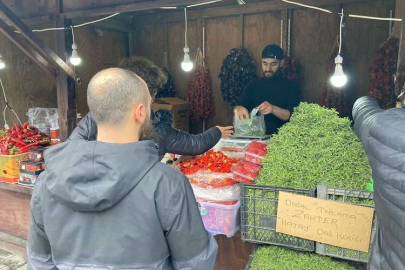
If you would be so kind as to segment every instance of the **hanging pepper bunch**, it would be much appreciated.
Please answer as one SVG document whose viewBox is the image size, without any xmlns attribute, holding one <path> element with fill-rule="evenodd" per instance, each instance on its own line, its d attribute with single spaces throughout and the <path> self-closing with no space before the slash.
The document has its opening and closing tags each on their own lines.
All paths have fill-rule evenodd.
<svg viewBox="0 0 405 270">
<path fill-rule="evenodd" d="M 348 91 L 347 86 L 340 88 L 336 88 L 330 83 L 330 79 L 333 74 L 335 70 L 335 59 L 337 55 L 339 50 L 337 40 L 336 41 L 333 50 L 326 63 L 325 70 L 325 79 L 323 91 L 322 106 L 333 109 L 336 109 L 341 117 L 346 117 L 350 116 L 351 110 L 347 94 Z"/>
<path fill-rule="evenodd" d="M 188 82 L 187 91 L 187 96 L 190 103 L 190 109 L 191 119 L 193 123 L 198 123 L 203 121 L 215 113 L 215 109 L 214 98 L 209 70 L 205 66 L 203 56 L 199 48 L 198 51 L 196 61 L 196 68 L 194 72 L 190 77 Z"/>
<path fill-rule="evenodd" d="M 50 141 L 49 137 L 34 127 L 30 126 L 28 122 L 27 122 L 22 125 L 16 125 L 11 128 L 7 130 L 2 129 L 0 132 L 0 155 L 12 155 L 25 153 L 29 150 L 49 145 Z"/>
<path fill-rule="evenodd" d="M 294 81 L 296 81 L 299 79 L 298 72 L 298 67 L 296 58 L 291 56 L 285 55 L 283 64 L 281 67 L 281 72 L 284 78 Z"/>
<path fill-rule="evenodd" d="M 390 38 L 382 44 L 379 49 L 372 65 L 369 71 L 370 75 L 368 94 L 373 97 L 376 98 L 382 108 L 386 109 L 390 108 L 395 107 L 396 97 L 394 93 L 395 88 L 394 77 L 397 69 L 397 65 L 399 46 L 399 40 L 396 38 Z"/>
<path fill-rule="evenodd" d="M 233 48 L 224 60 L 221 69 L 219 76 L 221 80 L 221 85 L 222 97 L 224 101 L 231 103 L 231 105 L 235 105 L 245 86 L 251 81 L 257 77 L 254 62 L 251 56 L 248 51 L 244 48 Z"/>
</svg>

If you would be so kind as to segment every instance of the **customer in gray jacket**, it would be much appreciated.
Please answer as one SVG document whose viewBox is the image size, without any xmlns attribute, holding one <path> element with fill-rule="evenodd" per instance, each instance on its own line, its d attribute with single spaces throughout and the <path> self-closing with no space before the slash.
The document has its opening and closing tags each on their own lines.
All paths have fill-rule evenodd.
<svg viewBox="0 0 405 270">
<path fill-rule="evenodd" d="M 370 97 L 364 97 L 357 100 L 353 108 L 354 127 L 356 133 L 362 141 L 370 162 L 373 171 L 375 208 L 378 224 L 378 229 L 373 242 L 371 256 L 369 261 L 368 268 L 374 270 L 400 270 L 405 269 L 405 109 L 396 109 L 382 110 L 379 106 L 376 100 Z"/>
<path fill-rule="evenodd" d="M 139 141 L 152 127 L 150 120 L 151 97 L 144 81 L 130 71 L 116 68 L 102 71 L 95 75 L 89 83 L 87 97 L 89 108 L 98 127 L 97 141 L 72 140 L 50 148 L 45 154 L 46 170 L 39 178 L 31 202 L 32 214 L 27 249 L 28 269 L 169 269 L 213 269 L 218 247 L 213 237 L 205 230 L 192 189 L 186 177 L 178 171 L 163 164 L 158 161 L 158 153 L 153 142 L 148 140 Z"/>
</svg>

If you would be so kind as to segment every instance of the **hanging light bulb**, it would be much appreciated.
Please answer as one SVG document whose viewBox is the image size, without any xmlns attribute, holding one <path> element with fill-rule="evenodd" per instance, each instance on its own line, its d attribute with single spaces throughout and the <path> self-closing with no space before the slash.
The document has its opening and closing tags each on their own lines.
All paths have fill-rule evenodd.
<svg viewBox="0 0 405 270">
<path fill-rule="evenodd" d="M 332 77 L 331 76 L 331 81 L 332 85 L 339 88 L 344 86 L 347 82 L 347 76 L 344 74 L 342 65 L 343 61 L 343 59 L 340 55 L 337 55 L 336 59 L 335 57 L 335 65 L 336 63 L 335 71 Z"/>
<path fill-rule="evenodd" d="M 193 63 L 190 59 L 189 53 L 189 49 L 186 45 L 183 50 L 184 52 L 184 59 L 181 65 L 182 69 L 187 72 L 191 71 L 193 68 Z"/>
<path fill-rule="evenodd" d="M 343 61 L 343 59 L 340 54 L 341 53 L 342 41 L 342 32 L 344 13 L 342 8 L 342 10 L 340 16 L 341 16 L 340 23 L 339 47 L 338 55 L 335 59 L 335 65 L 336 63 L 335 71 L 332 77 L 331 76 L 331 81 L 332 85 L 338 88 L 343 87 L 347 82 L 347 76 L 344 74 L 342 65 Z"/>
<path fill-rule="evenodd" d="M 192 61 L 190 59 L 189 52 L 189 48 L 187 45 L 187 12 L 186 8 L 184 8 L 185 14 L 185 46 L 183 50 L 184 52 L 184 58 L 182 63 L 181 66 L 184 71 L 188 72 L 192 70 L 194 65 Z"/>
<path fill-rule="evenodd" d="M 4 69 L 6 65 L 5 64 L 5 63 L 2 58 L 2 56 L 0 53 L 0 69 Z"/>
<path fill-rule="evenodd" d="M 81 59 L 78 54 L 77 51 L 77 46 L 74 42 L 72 45 L 72 54 L 70 58 L 70 62 L 75 66 L 80 65 L 81 61 Z"/>
</svg>

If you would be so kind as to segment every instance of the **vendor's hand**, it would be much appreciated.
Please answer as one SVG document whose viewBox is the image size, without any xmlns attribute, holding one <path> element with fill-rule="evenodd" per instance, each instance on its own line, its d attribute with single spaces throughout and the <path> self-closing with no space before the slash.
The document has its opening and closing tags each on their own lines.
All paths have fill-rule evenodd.
<svg viewBox="0 0 405 270">
<path fill-rule="evenodd" d="M 221 132 L 221 138 L 227 138 L 231 135 L 233 134 L 233 126 L 229 126 L 225 127 L 217 126 L 217 127 Z"/>
<path fill-rule="evenodd" d="M 257 107 L 260 112 L 264 115 L 266 115 L 270 114 L 274 112 L 274 106 L 269 103 L 269 102 L 266 101 L 264 102 L 260 105 Z"/>
<path fill-rule="evenodd" d="M 239 120 L 247 119 L 251 118 L 250 117 L 249 113 L 247 109 L 243 107 L 239 107 L 237 110 L 237 115 Z"/>
</svg>

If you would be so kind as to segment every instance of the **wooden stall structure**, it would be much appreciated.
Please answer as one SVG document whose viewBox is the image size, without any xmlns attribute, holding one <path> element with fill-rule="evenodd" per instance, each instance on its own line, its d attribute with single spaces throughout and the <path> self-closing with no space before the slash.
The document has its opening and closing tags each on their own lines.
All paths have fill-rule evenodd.
<svg viewBox="0 0 405 270">
<path fill-rule="evenodd" d="M 85 115 L 88 111 L 86 100 L 86 90 L 88 82 L 95 73 L 106 68 L 116 66 L 121 59 L 133 55 L 145 56 L 160 65 L 166 51 L 169 62 L 169 68 L 179 97 L 185 100 L 188 75 L 179 67 L 183 57 L 184 37 L 184 14 L 182 7 L 192 4 L 204 4 L 207 0 L 54 0 L 0 0 L 0 53 L 8 67 L 0 72 L 9 102 L 23 121 L 27 120 L 26 111 L 32 107 L 59 107 L 61 138 L 66 139 L 74 127 L 77 112 Z M 404 18 L 405 5 L 402 0 L 296 0 L 303 3 L 325 8 L 334 13 L 329 14 L 296 6 L 277 0 L 245 0 L 246 5 L 239 5 L 235 0 L 224 0 L 213 4 L 190 8 L 188 12 L 188 45 L 193 59 L 198 47 L 205 47 L 207 63 L 212 80 L 215 104 L 220 110 L 207 120 L 207 127 L 218 125 L 228 125 L 232 123 L 232 107 L 222 99 L 218 75 L 223 61 L 230 49 L 243 46 L 252 54 L 259 74 L 261 49 L 269 43 L 279 44 L 299 61 L 300 81 L 304 101 L 321 103 L 325 62 L 331 52 L 333 43 L 338 33 L 338 11 L 343 8 L 346 14 L 355 14 L 371 16 Z M 349 65 L 345 70 L 353 86 L 348 94 L 351 102 L 367 94 L 369 77 L 368 72 L 377 49 L 392 33 L 401 39 L 398 69 L 398 89 L 402 88 L 405 75 L 405 39 L 404 24 L 397 22 L 392 32 L 392 22 L 347 18 L 343 45 L 346 51 L 345 60 Z M 0 184 L 0 245 L 24 254 L 29 222 L 29 202 L 32 189 Z M 251 244 L 243 243 L 237 234 L 234 238 L 217 237 L 221 251 L 218 255 L 216 269 L 243 269 L 253 248 Z M 75 29 L 75 38 L 83 64 L 74 68 L 65 64 L 71 52 L 72 40 L 70 26 L 105 17 L 115 13 L 121 13 L 111 19 Z M 33 33 L 28 29 L 43 29 L 53 27 L 66 27 L 65 31 L 50 31 Z M 10 125 L 17 121 L 10 112 L 4 117 Z M 202 125 L 193 125 L 191 131 L 202 132 Z M 5 101 L 0 98 L 0 109 L 5 107 Z M 0 116 L 0 126 L 4 126 L 4 119 Z M 164 6 L 178 9 L 159 9 Z M 79 76 L 81 84 L 74 84 Z M 16 28 L 22 34 L 15 34 Z"/>
</svg>

